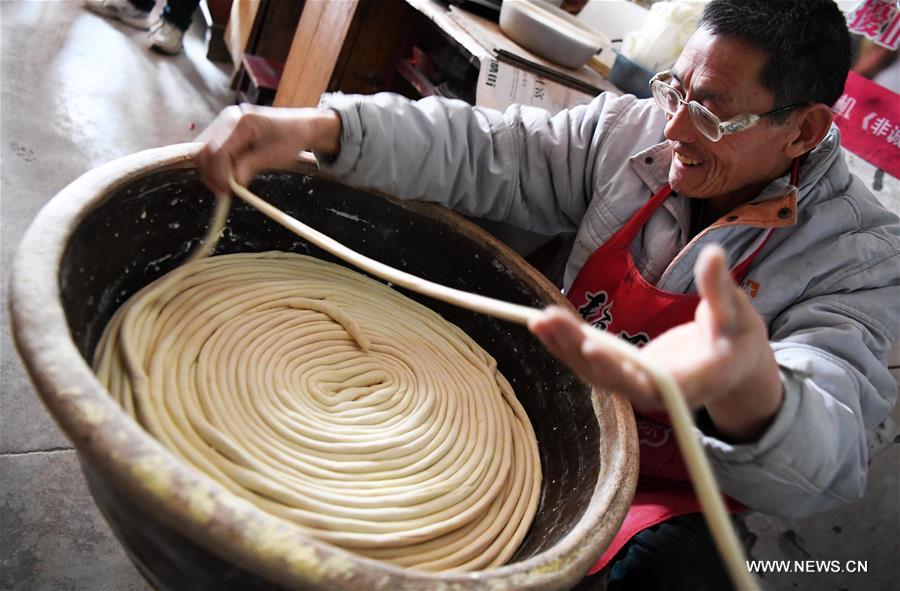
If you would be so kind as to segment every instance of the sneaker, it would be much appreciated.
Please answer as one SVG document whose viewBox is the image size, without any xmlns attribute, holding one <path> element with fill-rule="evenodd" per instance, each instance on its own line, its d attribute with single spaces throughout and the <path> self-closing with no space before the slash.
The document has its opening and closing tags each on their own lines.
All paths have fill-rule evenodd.
<svg viewBox="0 0 900 591">
<path fill-rule="evenodd" d="M 151 31 L 150 36 L 150 48 L 159 52 L 170 55 L 175 55 L 180 54 L 183 50 L 183 40 L 185 32 L 163 18 L 160 18 Z"/>
<path fill-rule="evenodd" d="M 142 30 L 149 30 L 151 23 L 151 12 L 146 12 L 138 9 L 127 0 L 84 0 L 84 6 L 91 11 L 99 15 L 110 18 L 116 19 L 132 27 Z"/>
</svg>

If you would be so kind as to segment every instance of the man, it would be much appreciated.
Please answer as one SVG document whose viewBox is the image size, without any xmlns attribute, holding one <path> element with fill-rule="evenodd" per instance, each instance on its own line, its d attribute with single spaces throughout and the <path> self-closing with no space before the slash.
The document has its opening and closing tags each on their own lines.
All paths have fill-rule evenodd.
<svg viewBox="0 0 900 591">
<path fill-rule="evenodd" d="M 733 512 L 747 507 L 775 515 L 801 516 L 840 505 L 863 495 L 867 468 L 866 430 L 878 424 L 893 405 L 897 392 L 885 365 L 900 319 L 900 229 L 896 216 L 885 210 L 847 170 L 829 106 L 840 96 L 849 66 L 850 41 L 843 16 L 832 0 L 713 0 L 673 69 L 653 79 L 653 101 L 602 94 L 589 105 L 555 114 L 516 105 L 501 113 L 434 98 L 413 103 L 389 94 L 369 97 L 325 95 L 322 110 L 226 110 L 206 133 L 210 140 L 195 157 L 206 182 L 216 193 L 225 193 L 229 167 L 243 184 L 261 169 L 290 161 L 301 148 L 315 151 L 326 170 L 352 184 L 370 186 L 400 197 L 437 201 L 471 215 L 496 219 L 546 234 L 577 231 L 565 275 L 566 293 L 586 321 L 646 346 L 643 353 L 673 373 L 698 419 L 700 437 Z M 636 408 L 641 445 L 641 479 L 635 501 L 619 535 L 597 568 L 609 564 L 607 588 L 725 588 L 728 584 L 688 485 L 656 393 L 649 377 L 601 349 L 580 331 L 581 320 L 562 310 L 550 309 L 529 327 L 549 348 L 589 383 L 628 394 Z"/>
</svg>

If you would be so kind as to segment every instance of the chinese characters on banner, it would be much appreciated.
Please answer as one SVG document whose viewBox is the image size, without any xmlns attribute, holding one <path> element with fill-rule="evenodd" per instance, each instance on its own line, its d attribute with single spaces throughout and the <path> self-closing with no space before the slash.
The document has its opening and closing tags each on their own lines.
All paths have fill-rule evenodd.
<svg viewBox="0 0 900 591">
<path fill-rule="evenodd" d="M 900 45 L 900 7 L 897 0 L 865 0 L 847 16 L 848 26 L 851 32 L 863 35 L 877 44 L 895 51 Z"/>
<path fill-rule="evenodd" d="M 895 177 L 900 178 L 900 95 L 853 72 L 850 72 L 842 95 L 834 105 L 835 123 L 840 129 L 842 138 L 841 144 L 848 150 Z"/>
</svg>

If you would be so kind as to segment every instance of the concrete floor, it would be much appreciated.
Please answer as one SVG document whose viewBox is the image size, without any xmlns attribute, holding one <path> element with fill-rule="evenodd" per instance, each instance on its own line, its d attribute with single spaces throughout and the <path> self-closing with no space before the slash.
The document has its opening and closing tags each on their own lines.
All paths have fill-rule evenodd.
<svg viewBox="0 0 900 591">
<path fill-rule="evenodd" d="M 41 206 L 69 182 L 102 162 L 146 148 L 191 140 L 231 98 L 227 73 L 206 61 L 201 29 L 195 26 L 187 37 L 187 55 L 169 59 L 150 52 L 144 47 L 144 34 L 84 12 L 76 1 L 0 1 L 0 40 L 2 44 L 2 91 L 0 136 L 2 219 L 0 258 L 3 279 L 0 336 L 0 512 L 0 589 L 33 590 L 140 590 L 149 588 L 129 562 L 93 505 L 70 444 L 48 416 L 28 382 L 11 343 L 6 305 L 10 262 L 24 230 Z M 864 502 L 829 514 L 789 523 L 755 515 L 746 521 L 757 539 L 751 554 L 758 559 L 868 560 L 868 574 L 784 574 L 763 579 L 769 589 L 859 590 L 898 589 L 900 574 L 898 520 L 900 451 L 896 412 L 873 439 L 874 457 L 868 493 Z M 850 164 L 879 198 L 900 213 L 900 183 L 853 156 Z"/>
<path fill-rule="evenodd" d="M 7 306 L 8 275 L 15 248 L 30 221 L 47 200 L 81 174 L 109 160 L 152 147 L 189 141 L 234 99 L 228 87 L 231 72 L 206 61 L 202 22 L 194 24 L 186 39 L 186 54 L 172 58 L 148 51 L 146 34 L 86 12 L 78 1 L 4 1 L 0 3 L 2 108 L 0 194 L 2 198 L 2 326 L 0 332 L 2 387 L 0 405 L 0 589 L 136 591 L 150 589 L 129 561 L 92 503 L 70 443 L 52 421 L 32 389 L 11 344 Z"/>
</svg>

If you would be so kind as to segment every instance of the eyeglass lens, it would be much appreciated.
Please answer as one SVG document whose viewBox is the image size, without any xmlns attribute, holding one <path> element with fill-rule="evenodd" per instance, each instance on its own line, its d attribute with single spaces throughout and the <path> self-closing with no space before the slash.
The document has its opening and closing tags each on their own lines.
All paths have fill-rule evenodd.
<svg viewBox="0 0 900 591">
<path fill-rule="evenodd" d="M 718 140 L 721 136 L 718 118 L 696 102 L 692 101 L 687 103 L 692 122 L 702 134 L 713 141 Z M 652 93 L 657 103 L 667 114 L 672 115 L 676 113 L 683 98 L 679 94 L 677 90 L 661 81 L 657 81 L 652 86 Z"/>
</svg>

